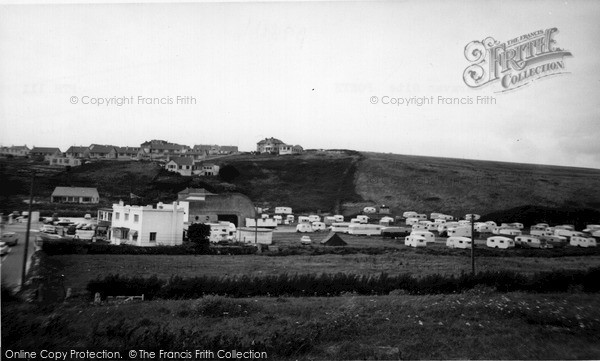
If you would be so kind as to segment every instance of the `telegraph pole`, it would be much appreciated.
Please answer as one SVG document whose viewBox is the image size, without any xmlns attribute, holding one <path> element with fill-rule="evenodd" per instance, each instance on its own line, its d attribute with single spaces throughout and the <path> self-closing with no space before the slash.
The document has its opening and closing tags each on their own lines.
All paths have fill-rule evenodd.
<svg viewBox="0 0 600 361">
<path fill-rule="evenodd" d="M 26 274 L 26 266 L 28 254 L 28 250 L 30 231 L 32 215 L 32 209 L 33 197 L 34 185 L 35 173 L 32 173 L 31 178 L 30 196 L 29 200 L 28 213 L 27 226 L 25 240 L 23 257 L 22 272 L 21 284 L 21 288 L 23 288 L 25 284 Z"/>
<path fill-rule="evenodd" d="M 475 275 L 475 247 L 474 240 L 475 242 L 474 233 L 474 222 L 480 218 L 480 216 L 476 214 L 467 214 L 465 218 L 470 221 L 471 225 L 471 263 L 472 275 Z"/>
</svg>

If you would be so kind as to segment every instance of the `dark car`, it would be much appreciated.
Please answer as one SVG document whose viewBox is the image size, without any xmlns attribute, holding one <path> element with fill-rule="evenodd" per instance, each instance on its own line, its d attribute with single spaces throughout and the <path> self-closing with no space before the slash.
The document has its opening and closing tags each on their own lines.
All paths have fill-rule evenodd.
<svg viewBox="0 0 600 361">
<path fill-rule="evenodd" d="M 12 232 L 7 232 L 2 234 L 1 241 L 2 242 L 9 246 L 16 246 L 18 242 L 18 236 L 16 233 Z"/>
</svg>

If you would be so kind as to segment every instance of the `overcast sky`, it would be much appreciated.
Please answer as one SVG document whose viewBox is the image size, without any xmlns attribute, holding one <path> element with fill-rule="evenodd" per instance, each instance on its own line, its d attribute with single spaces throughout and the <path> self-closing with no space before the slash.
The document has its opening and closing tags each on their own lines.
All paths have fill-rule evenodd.
<svg viewBox="0 0 600 361">
<path fill-rule="evenodd" d="M 270 136 L 309 148 L 347 148 L 356 150 L 600 168 L 600 49 L 600 1 L 407 1 L 403 2 L 338 2 L 57 5 L 3 5 L 0 11 L 0 139 L 1 145 L 58 146 L 64 151 L 71 145 L 107 144 L 137 146 L 145 140 L 162 139 L 187 145 L 202 144 L 238 145 L 241 150 L 255 150 L 257 141 Z M 546 28 L 558 28 L 555 45 L 573 54 L 564 58 L 565 74 L 547 77 L 506 93 L 498 83 L 473 90 L 463 82 L 463 72 L 469 64 L 463 52 L 469 42 L 492 37 L 500 42 Z M 496 104 L 437 104 L 439 96 L 457 98 L 495 97 Z M 435 103 L 421 106 L 382 104 L 391 98 L 434 97 Z M 128 99 L 131 104 L 90 104 L 99 98 Z M 140 97 L 171 99 L 172 104 L 140 104 Z M 177 96 L 195 98 L 195 104 L 177 104 Z"/>
</svg>

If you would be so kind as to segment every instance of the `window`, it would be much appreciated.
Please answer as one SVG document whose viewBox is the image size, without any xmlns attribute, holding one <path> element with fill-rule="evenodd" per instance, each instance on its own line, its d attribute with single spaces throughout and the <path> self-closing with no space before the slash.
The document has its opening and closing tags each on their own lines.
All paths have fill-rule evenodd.
<svg viewBox="0 0 600 361">
<path fill-rule="evenodd" d="M 126 213 L 124 215 L 124 221 L 128 221 L 129 219 L 129 215 L 130 214 Z"/>
<path fill-rule="evenodd" d="M 119 212 L 115 212 L 115 220 L 119 220 L 120 216 Z"/>
<path fill-rule="evenodd" d="M 84 197 L 83 200 L 85 202 L 90 202 L 91 200 L 91 198 L 89 197 Z"/>
<path fill-rule="evenodd" d="M 156 240 L 156 232 L 150 232 L 150 240 L 149 238 L 150 242 L 155 242 Z"/>
<path fill-rule="evenodd" d="M 134 222 L 137 223 L 139 222 L 139 215 L 134 215 Z"/>
</svg>

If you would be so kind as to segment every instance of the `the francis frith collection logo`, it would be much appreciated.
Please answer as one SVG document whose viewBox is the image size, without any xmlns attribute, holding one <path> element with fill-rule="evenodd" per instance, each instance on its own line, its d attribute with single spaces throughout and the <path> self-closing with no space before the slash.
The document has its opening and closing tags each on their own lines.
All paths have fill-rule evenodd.
<svg viewBox="0 0 600 361">
<path fill-rule="evenodd" d="M 573 56 L 570 52 L 558 47 L 553 37 L 558 33 L 557 27 L 544 30 L 538 30 L 501 43 L 490 36 L 482 41 L 473 41 L 466 45 L 464 52 L 465 57 L 471 64 L 464 70 L 463 77 L 465 84 L 472 88 L 479 88 L 485 85 L 496 83 L 501 84 L 498 92 L 502 92 L 516 89 L 528 84 L 537 79 L 566 73 L 564 57 Z"/>
</svg>

